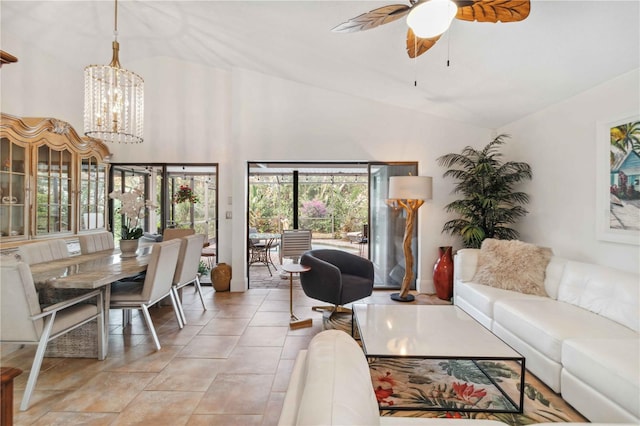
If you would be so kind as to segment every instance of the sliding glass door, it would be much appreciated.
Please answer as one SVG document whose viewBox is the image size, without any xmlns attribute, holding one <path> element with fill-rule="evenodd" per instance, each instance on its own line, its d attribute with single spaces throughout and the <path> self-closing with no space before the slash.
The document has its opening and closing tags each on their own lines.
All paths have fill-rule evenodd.
<svg viewBox="0 0 640 426">
<path fill-rule="evenodd" d="M 367 257 L 365 233 L 368 217 L 368 177 L 367 163 L 291 163 L 279 162 L 265 163 L 249 162 L 248 169 L 247 229 L 255 228 L 258 233 L 280 233 L 289 229 L 303 229 L 312 231 L 312 248 L 328 248 L 346 251 L 362 256 Z M 267 269 L 258 264 L 251 264 L 248 271 L 250 285 L 271 280 L 271 275 L 264 276 Z"/>
<path fill-rule="evenodd" d="M 296 228 L 312 230 L 312 248 L 330 248 L 348 251 L 361 256 L 370 258 L 375 267 L 375 286 L 379 288 L 399 288 L 403 278 L 405 262 L 403 248 L 405 218 L 403 209 L 395 209 L 387 202 L 389 177 L 395 176 L 417 175 L 418 162 L 317 163 L 265 163 L 249 162 L 248 175 L 247 227 L 265 233 L 280 233 L 284 230 Z M 249 280 L 262 280 L 260 266 L 249 267 Z M 414 256 L 418 252 L 414 246 Z"/>
<path fill-rule="evenodd" d="M 403 280 L 405 269 L 405 259 L 403 249 L 403 241 L 406 217 L 403 209 L 391 207 L 387 201 L 389 178 L 395 176 L 417 175 L 418 164 L 414 162 L 408 163 L 383 163 L 371 162 L 369 166 L 369 256 L 374 265 L 375 275 L 374 287 L 379 288 L 399 288 Z M 417 226 L 414 227 L 413 250 L 414 257 L 418 258 L 416 245 L 417 239 Z M 413 282 L 411 288 L 416 288 Z"/>
</svg>

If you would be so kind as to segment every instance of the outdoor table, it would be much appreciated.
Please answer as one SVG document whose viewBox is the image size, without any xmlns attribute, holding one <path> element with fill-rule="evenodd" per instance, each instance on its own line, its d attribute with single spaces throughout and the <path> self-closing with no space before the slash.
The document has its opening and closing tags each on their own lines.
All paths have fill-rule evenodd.
<svg viewBox="0 0 640 426">
<path fill-rule="evenodd" d="M 264 246 L 257 246 L 252 252 L 252 254 L 249 260 L 249 266 L 256 263 L 261 263 L 267 266 L 269 273 L 271 274 L 269 263 L 273 266 L 274 270 L 277 271 L 277 267 L 273 262 L 271 258 L 270 252 L 274 244 L 278 240 L 281 238 L 281 234 L 277 233 L 249 233 L 249 240 L 257 240 L 264 241 Z"/>
</svg>

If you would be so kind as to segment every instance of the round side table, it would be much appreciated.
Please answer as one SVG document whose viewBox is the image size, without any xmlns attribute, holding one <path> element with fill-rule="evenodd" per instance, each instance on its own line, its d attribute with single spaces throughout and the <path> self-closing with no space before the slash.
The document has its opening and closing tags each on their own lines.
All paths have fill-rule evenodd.
<svg viewBox="0 0 640 426">
<path fill-rule="evenodd" d="M 312 319 L 310 318 L 301 320 L 296 317 L 293 311 L 293 273 L 303 273 L 311 270 L 311 267 L 305 265 L 295 264 L 286 264 L 282 266 L 282 270 L 289 273 L 290 283 L 290 328 L 294 329 L 312 326 Z"/>
</svg>

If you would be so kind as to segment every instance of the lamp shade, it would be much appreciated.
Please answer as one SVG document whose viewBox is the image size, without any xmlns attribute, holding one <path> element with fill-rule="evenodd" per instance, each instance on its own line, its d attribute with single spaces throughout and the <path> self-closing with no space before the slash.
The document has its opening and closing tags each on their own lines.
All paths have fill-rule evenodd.
<svg viewBox="0 0 640 426">
<path fill-rule="evenodd" d="M 407 18 L 407 24 L 418 38 L 430 38 L 435 37 L 443 33 L 448 29 L 457 13 L 457 5 L 450 0 L 427 0 L 413 7 Z"/>
<path fill-rule="evenodd" d="M 394 176 L 389 178 L 389 190 L 388 199 L 394 199 L 430 200 L 432 197 L 432 177 L 424 176 Z"/>
</svg>

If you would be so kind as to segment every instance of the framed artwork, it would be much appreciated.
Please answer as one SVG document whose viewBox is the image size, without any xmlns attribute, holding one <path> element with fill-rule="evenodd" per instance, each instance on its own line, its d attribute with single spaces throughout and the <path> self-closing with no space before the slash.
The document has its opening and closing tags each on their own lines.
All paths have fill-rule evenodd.
<svg viewBox="0 0 640 426">
<path fill-rule="evenodd" d="M 640 245 L 640 114 L 628 114 L 619 118 L 597 124 L 597 164 L 596 168 L 597 176 L 596 193 L 597 213 L 597 237 L 601 240 L 623 243 Z"/>
</svg>

